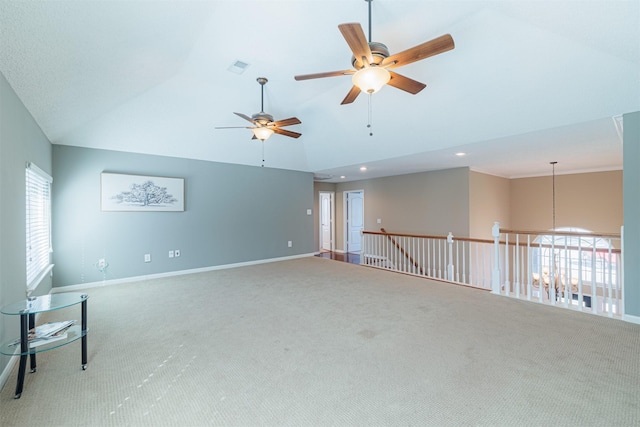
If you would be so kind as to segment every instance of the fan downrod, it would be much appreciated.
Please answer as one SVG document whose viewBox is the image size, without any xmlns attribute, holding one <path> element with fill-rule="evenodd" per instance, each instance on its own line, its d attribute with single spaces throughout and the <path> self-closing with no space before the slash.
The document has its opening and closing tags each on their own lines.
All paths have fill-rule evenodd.
<svg viewBox="0 0 640 427">
<path fill-rule="evenodd" d="M 261 111 L 258 113 L 252 115 L 252 119 L 264 126 L 274 121 L 273 116 L 264 112 L 264 86 L 269 80 L 265 77 L 259 77 L 255 80 L 261 85 Z"/>
</svg>

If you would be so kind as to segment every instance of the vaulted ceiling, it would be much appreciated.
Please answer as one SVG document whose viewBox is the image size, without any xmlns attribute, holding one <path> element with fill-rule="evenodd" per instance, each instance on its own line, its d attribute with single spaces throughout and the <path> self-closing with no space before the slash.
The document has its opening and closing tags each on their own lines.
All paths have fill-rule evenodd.
<svg viewBox="0 0 640 427">
<path fill-rule="evenodd" d="M 395 70 L 428 86 L 415 96 L 388 86 L 372 96 L 360 95 L 353 104 L 339 105 L 352 85 L 350 75 L 295 82 L 294 75 L 351 68 L 351 51 L 338 29 L 338 23 L 359 22 L 368 34 L 368 3 L 362 0 L 220 1 L 0 1 L 0 69 L 52 143 L 252 165 L 264 166 L 313 172 L 331 182 L 358 179 L 463 166 L 508 178 L 550 173 L 549 161 L 557 161 L 557 173 L 622 169 L 622 143 L 615 116 L 640 110 L 640 1 L 430 1 L 374 0 L 372 4 L 372 40 L 384 43 L 393 54 L 447 33 L 456 41 L 453 50 Z M 247 129 L 213 129 L 217 126 L 250 126 L 233 112 L 251 115 L 260 111 L 260 87 L 255 78 L 265 76 L 264 109 L 278 120 L 296 115 L 303 123 L 286 128 L 303 134 L 298 140 L 275 134 L 262 145 Z M 232 66 L 238 61 L 249 64 L 241 74 Z"/>
</svg>

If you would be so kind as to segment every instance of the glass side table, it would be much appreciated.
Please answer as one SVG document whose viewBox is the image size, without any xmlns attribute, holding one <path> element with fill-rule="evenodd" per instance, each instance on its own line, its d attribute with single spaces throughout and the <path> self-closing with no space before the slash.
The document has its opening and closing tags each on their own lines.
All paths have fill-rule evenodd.
<svg viewBox="0 0 640 427">
<path fill-rule="evenodd" d="M 82 369 L 86 371 L 87 363 L 87 303 L 88 295 L 83 293 L 74 293 L 70 292 L 33 297 L 14 303 L 3 306 L 0 310 L 3 315 L 20 315 L 20 335 L 18 352 L 15 339 L 0 345 L 0 353 L 9 356 L 20 356 L 20 361 L 16 389 L 14 398 L 19 399 L 22 393 L 28 355 L 30 359 L 31 372 L 36 372 L 36 353 L 47 351 L 57 348 L 81 339 L 82 343 Z M 39 313 L 57 310 L 77 305 L 81 304 L 81 325 L 73 325 L 67 331 L 67 338 L 58 340 L 35 347 L 30 347 L 28 339 L 29 330 L 35 328 L 35 315 Z"/>
</svg>

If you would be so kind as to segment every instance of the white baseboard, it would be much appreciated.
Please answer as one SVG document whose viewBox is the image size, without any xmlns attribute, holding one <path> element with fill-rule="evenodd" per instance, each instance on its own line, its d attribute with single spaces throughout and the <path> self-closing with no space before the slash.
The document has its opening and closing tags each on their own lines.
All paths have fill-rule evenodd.
<svg viewBox="0 0 640 427">
<path fill-rule="evenodd" d="M 52 288 L 50 293 L 56 293 L 73 291 L 106 286 L 147 280 L 168 277 L 205 272 L 253 265 L 303 258 L 315 256 L 312 252 L 298 255 L 252 261 L 214 266 L 185 270 L 174 271 L 162 273 L 140 276 L 136 276 L 118 279 L 105 280 L 97 282 L 90 282 L 86 283 Z"/>
<path fill-rule="evenodd" d="M 623 320 L 630 323 L 639 324 L 640 326 L 640 316 L 636 316 L 625 314 L 623 316 Z"/>
</svg>

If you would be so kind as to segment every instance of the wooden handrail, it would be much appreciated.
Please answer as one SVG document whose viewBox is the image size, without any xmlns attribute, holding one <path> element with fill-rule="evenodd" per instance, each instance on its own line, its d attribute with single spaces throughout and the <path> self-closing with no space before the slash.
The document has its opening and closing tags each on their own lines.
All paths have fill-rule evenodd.
<svg viewBox="0 0 640 427">
<path fill-rule="evenodd" d="M 619 238 L 622 236 L 618 233 L 603 233 L 581 232 L 561 231 L 543 230 L 545 231 L 525 230 L 520 230 L 504 229 L 500 228 L 500 233 L 511 234 L 518 234 L 541 235 L 551 235 L 570 236 L 593 237 L 600 237 Z"/>
<path fill-rule="evenodd" d="M 377 232 L 375 231 L 364 231 L 363 229 L 362 234 L 381 235 L 392 235 L 402 237 L 428 238 L 431 239 L 439 239 L 446 240 L 447 236 L 426 235 L 422 235 L 405 233 L 391 233 L 384 231 Z M 493 240 L 459 237 L 454 237 L 455 240 L 464 241 L 476 242 L 481 243 L 489 243 L 493 244 L 494 242 Z M 383 228 L 380 230 L 384 230 Z"/>
<path fill-rule="evenodd" d="M 424 274 L 423 268 L 420 266 L 418 262 L 413 259 L 398 242 L 396 242 L 394 238 L 388 233 L 386 232 L 384 228 L 381 228 L 381 233 L 375 233 L 378 234 L 382 234 L 387 235 L 387 237 L 395 246 L 415 267 L 419 269 L 420 274 Z M 396 235 L 401 236 L 398 234 L 393 234 Z"/>
<path fill-rule="evenodd" d="M 372 231 L 362 231 L 363 234 L 380 235 L 385 235 L 395 243 L 391 236 L 422 238 L 447 240 L 447 236 L 423 235 L 404 233 L 389 233 L 382 227 L 380 232 Z M 602 237 L 620 237 L 620 235 L 610 234 L 597 234 L 587 233 L 564 232 L 560 233 L 555 233 L 555 235 L 565 236 Z M 519 234 L 548 235 L 554 235 L 548 231 L 517 231 L 504 229 L 500 229 L 500 233 Z M 454 240 L 459 241 L 464 241 L 478 243 L 494 244 L 494 240 L 459 237 L 454 236 Z M 596 248 L 595 253 L 604 253 L 621 254 L 621 250 L 616 248 Z M 528 247 L 535 248 L 543 248 L 550 249 L 553 245 L 535 243 L 531 242 Z M 587 247 L 567 246 L 566 249 L 569 250 L 593 251 L 593 247 Z M 527 243 L 522 241 L 518 243 L 518 247 L 527 247 Z M 565 249 L 564 245 L 554 245 L 553 248 L 558 249 Z M 508 246 L 516 246 L 515 241 L 509 241 Z M 498 243 L 505 245 L 505 241 L 502 240 Z"/>
</svg>

